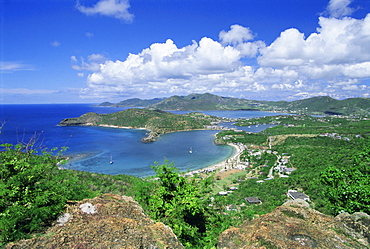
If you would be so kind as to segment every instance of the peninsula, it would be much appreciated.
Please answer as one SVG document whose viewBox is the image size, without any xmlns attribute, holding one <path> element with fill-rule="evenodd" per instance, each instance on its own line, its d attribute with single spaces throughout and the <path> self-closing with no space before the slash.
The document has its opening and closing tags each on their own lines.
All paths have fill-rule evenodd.
<svg viewBox="0 0 370 249">
<path fill-rule="evenodd" d="M 62 120 L 59 124 L 59 126 L 93 126 L 110 127 L 134 129 L 144 129 L 149 131 L 149 135 L 141 140 L 144 142 L 154 142 L 161 135 L 167 133 L 179 131 L 185 131 L 203 129 L 208 129 L 213 125 L 222 121 L 226 121 L 225 118 L 221 118 L 212 116 L 197 112 L 194 112 L 186 114 L 175 114 L 165 111 L 133 108 L 118 112 L 109 114 L 99 114 L 92 112 L 87 113 L 77 118 L 67 118 Z"/>
</svg>

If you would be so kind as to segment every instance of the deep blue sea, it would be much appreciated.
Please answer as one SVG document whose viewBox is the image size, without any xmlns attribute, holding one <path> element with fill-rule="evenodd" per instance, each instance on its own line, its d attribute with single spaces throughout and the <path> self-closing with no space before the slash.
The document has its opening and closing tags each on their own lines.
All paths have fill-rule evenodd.
<svg viewBox="0 0 370 249">
<path fill-rule="evenodd" d="M 232 155 L 233 148 L 226 145 L 220 146 L 213 143 L 214 135 L 219 131 L 191 131 L 166 134 L 160 137 L 155 143 L 142 143 L 141 140 L 148 131 L 97 127 L 60 127 L 56 125 L 64 118 L 77 117 L 87 112 L 110 113 L 123 110 L 128 108 L 97 107 L 90 104 L 44 104 L 42 105 L 0 105 L 0 122 L 5 124 L 1 130 L 0 143 L 28 143 L 32 137 L 37 139 L 37 145 L 48 148 L 68 146 L 68 150 L 64 154 L 74 156 L 74 160 L 70 161 L 65 167 L 90 172 L 109 174 L 127 174 L 142 177 L 154 175 L 153 170 L 149 167 L 156 162 L 163 163 L 166 159 L 173 163 L 181 171 L 189 171 L 205 167 L 221 161 Z M 216 116 L 232 118 L 244 117 L 249 118 L 274 115 L 280 114 L 256 111 L 205 111 L 204 113 Z M 258 132 L 269 127 L 268 125 L 255 127 L 243 127 L 243 129 L 254 132 Z M 188 153 L 191 147 L 194 153 Z M 115 163 L 110 164 L 111 157 Z M 187 113 L 185 112 L 173 112 L 177 113 Z"/>
</svg>

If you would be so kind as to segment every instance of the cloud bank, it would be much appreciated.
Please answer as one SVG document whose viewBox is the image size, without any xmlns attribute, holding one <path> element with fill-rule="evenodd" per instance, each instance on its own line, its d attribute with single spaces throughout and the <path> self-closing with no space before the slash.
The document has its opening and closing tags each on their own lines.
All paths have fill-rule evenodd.
<svg viewBox="0 0 370 249">
<path fill-rule="evenodd" d="M 370 91 L 369 87 L 370 71 L 370 13 L 363 19 L 356 19 L 349 17 L 338 18 L 349 14 L 353 10 L 348 7 L 349 1 L 345 0 L 332 0 L 328 6 L 331 17 L 319 17 L 317 31 L 306 36 L 297 29 L 293 28 L 285 30 L 269 45 L 257 40 L 250 29 L 237 24 L 231 26 L 229 30 L 219 32 L 219 42 L 206 37 L 180 48 L 170 39 L 163 43 L 156 43 L 136 54 L 131 54 L 124 60 L 111 61 L 100 55 L 92 55 L 86 60 L 82 58 L 78 60 L 74 57 L 73 68 L 80 71 L 86 70 L 90 71 L 87 77 L 87 87 L 80 92 L 82 97 L 100 98 L 105 99 L 115 97 L 151 95 L 156 96 L 209 92 L 217 94 L 229 93 L 235 96 L 249 96 L 253 93 L 268 99 L 274 95 L 294 99 L 322 95 L 328 95 L 339 98 L 344 98 L 354 96 L 368 96 Z"/>
</svg>

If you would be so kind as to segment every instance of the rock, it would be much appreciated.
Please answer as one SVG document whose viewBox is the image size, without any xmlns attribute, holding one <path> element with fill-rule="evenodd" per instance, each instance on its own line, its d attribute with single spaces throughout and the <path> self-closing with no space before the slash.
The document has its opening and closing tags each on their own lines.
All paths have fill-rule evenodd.
<svg viewBox="0 0 370 249">
<path fill-rule="evenodd" d="M 157 141 L 157 139 L 159 136 L 160 135 L 156 132 L 151 131 L 148 136 L 143 138 L 141 141 L 145 143 L 149 143 Z"/>
<path fill-rule="evenodd" d="M 369 227 L 368 216 L 360 216 L 365 218 L 356 218 L 343 215 L 339 218 L 335 218 L 321 213 L 309 207 L 305 201 L 300 200 L 288 202 L 271 212 L 250 221 L 246 221 L 238 228 L 232 227 L 223 232 L 219 237 L 218 248 L 227 249 L 267 248 L 280 248 L 284 249 L 299 248 L 339 248 L 343 249 L 364 248 L 369 248 L 369 240 L 364 237 L 368 235 Z M 355 227 L 361 232 L 357 232 L 353 227 Z M 339 220 L 346 221 L 347 225 Z"/>
<path fill-rule="evenodd" d="M 49 228 L 43 235 L 27 240 L 23 240 L 9 244 L 4 248 L 84 248 L 88 249 L 97 248 L 128 248 L 132 249 L 139 248 L 184 248 L 170 228 L 162 223 L 151 220 L 144 212 L 139 204 L 129 197 L 110 194 L 106 194 L 101 196 L 67 205 L 66 213 L 61 216 L 53 227 Z"/>
<path fill-rule="evenodd" d="M 341 213 L 334 219 L 342 223 L 349 228 L 349 231 L 354 231 L 351 235 L 356 238 L 360 241 L 365 244 L 365 243 L 370 244 L 370 215 L 361 212 L 357 212 L 351 215 L 348 213 Z M 363 237 L 358 237 L 358 234 L 362 235 L 366 240 L 367 241 L 362 241 Z"/>
</svg>

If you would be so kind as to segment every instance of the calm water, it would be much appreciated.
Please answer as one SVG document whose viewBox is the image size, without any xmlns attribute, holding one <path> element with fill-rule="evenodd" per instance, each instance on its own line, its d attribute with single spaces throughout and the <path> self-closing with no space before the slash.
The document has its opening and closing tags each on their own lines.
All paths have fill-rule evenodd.
<svg viewBox="0 0 370 249">
<path fill-rule="evenodd" d="M 163 163 L 165 159 L 175 163 L 176 167 L 183 171 L 193 170 L 205 167 L 226 159 L 234 152 L 230 146 L 218 146 L 213 143 L 214 136 L 218 131 L 197 131 L 179 132 L 163 135 L 156 142 L 147 144 L 140 142 L 147 132 L 142 130 L 132 130 L 96 127 L 60 127 L 56 125 L 64 118 L 77 117 L 87 112 L 110 113 L 123 110 L 128 108 L 95 107 L 88 104 L 48 104 L 46 105 L 0 105 L 0 121 L 5 123 L 1 131 L 0 138 L 0 143 L 26 143 L 32 138 L 37 138 L 37 145 L 49 148 L 68 146 L 67 155 L 79 155 L 75 159 L 68 163 L 66 167 L 85 171 L 108 174 L 126 174 L 143 177 L 155 174 L 150 167 L 154 162 Z M 243 111 L 208 111 L 203 113 L 217 116 L 234 118 L 243 117 L 250 118 L 278 114 L 274 113 Z M 243 127 L 253 132 L 259 132 L 269 126 Z M 191 147 L 194 153 L 188 153 Z M 114 164 L 109 164 L 112 157 Z"/>
</svg>

